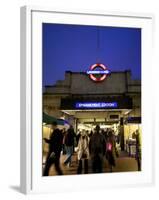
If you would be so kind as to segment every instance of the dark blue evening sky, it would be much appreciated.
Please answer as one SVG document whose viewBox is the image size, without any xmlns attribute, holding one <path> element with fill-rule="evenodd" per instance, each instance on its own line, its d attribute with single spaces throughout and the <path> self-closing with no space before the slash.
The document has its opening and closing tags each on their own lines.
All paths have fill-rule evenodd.
<svg viewBox="0 0 159 200">
<path fill-rule="evenodd" d="M 64 80 L 64 75 L 66 70 L 77 72 L 84 72 L 89 69 L 90 65 L 94 64 L 98 62 L 102 63 L 108 67 L 112 71 L 121 71 L 130 69 L 132 72 L 132 77 L 135 79 L 141 79 L 141 29 L 133 28 L 106 27 L 87 26 L 79 25 L 49 24 L 43 24 L 43 85 L 51 85 L 55 84 L 57 80 Z"/>
</svg>

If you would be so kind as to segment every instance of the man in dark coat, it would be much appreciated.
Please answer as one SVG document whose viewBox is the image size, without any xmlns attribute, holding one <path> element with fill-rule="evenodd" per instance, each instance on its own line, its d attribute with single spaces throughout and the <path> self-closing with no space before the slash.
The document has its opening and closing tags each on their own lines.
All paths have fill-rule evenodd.
<svg viewBox="0 0 159 200">
<path fill-rule="evenodd" d="M 89 152 L 91 157 L 92 165 L 92 169 L 93 173 L 102 173 L 103 167 L 103 160 L 105 153 L 106 146 L 106 142 L 104 136 L 100 133 L 100 129 L 99 125 L 97 125 L 95 131 L 95 133 L 91 136 L 89 144 Z"/>
<path fill-rule="evenodd" d="M 71 166 L 71 160 L 74 150 L 74 142 L 75 134 L 74 130 L 72 126 L 70 126 L 70 127 L 67 131 L 65 139 L 66 154 L 66 158 L 64 162 L 65 165 Z"/>
<path fill-rule="evenodd" d="M 49 175 L 49 171 L 52 164 L 55 164 L 55 170 L 57 171 L 58 175 L 62 175 L 63 174 L 61 169 L 60 166 L 60 156 L 62 148 L 63 136 L 62 132 L 57 128 L 57 124 L 58 123 L 54 122 L 52 124 L 53 131 L 50 137 L 50 139 L 44 138 L 45 142 L 49 144 L 49 150 L 43 174 L 44 176 L 48 176 Z"/>
</svg>

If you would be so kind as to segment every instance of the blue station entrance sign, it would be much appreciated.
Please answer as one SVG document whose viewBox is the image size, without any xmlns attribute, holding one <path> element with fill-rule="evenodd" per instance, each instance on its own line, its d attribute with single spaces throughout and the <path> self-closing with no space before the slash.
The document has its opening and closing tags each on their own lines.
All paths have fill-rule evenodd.
<svg viewBox="0 0 159 200">
<path fill-rule="evenodd" d="M 76 102 L 75 107 L 75 108 L 80 109 L 84 108 L 93 109 L 108 108 L 106 109 L 111 108 L 117 108 L 118 106 L 117 102 Z"/>
</svg>

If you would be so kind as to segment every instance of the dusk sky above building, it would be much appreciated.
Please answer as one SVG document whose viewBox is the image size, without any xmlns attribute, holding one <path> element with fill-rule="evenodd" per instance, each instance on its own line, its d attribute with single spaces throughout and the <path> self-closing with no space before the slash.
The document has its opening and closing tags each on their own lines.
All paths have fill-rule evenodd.
<svg viewBox="0 0 159 200">
<path fill-rule="evenodd" d="M 43 45 L 42 49 L 43 53 L 43 86 L 48 85 L 54 85 L 57 80 L 64 80 L 65 75 L 65 71 L 82 72 L 86 72 L 92 64 L 99 62 L 104 64 L 111 71 L 118 71 L 131 70 L 133 79 L 141 79 L 141 29 L 135 28 L 106 27 L 77 25 L 51 24 L 43 24 Z"/>
</svg>

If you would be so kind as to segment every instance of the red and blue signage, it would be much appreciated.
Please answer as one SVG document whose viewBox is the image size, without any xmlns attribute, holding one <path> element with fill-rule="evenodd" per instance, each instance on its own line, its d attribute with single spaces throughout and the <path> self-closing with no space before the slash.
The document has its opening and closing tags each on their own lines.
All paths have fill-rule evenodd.
<svg viewBox="0 0 159 200">
<path fill-rule="evenodd" d="M 107 75 L 109 75 L 111 73 L 104 64 L 98 63 L 97 64 L 93 64 L 90 68 L 91 69 L 86 72 L 89 76 L 90 78 L 90 79 L 96 82 L 100 82 L 106 79 Z"/>
</svg>

